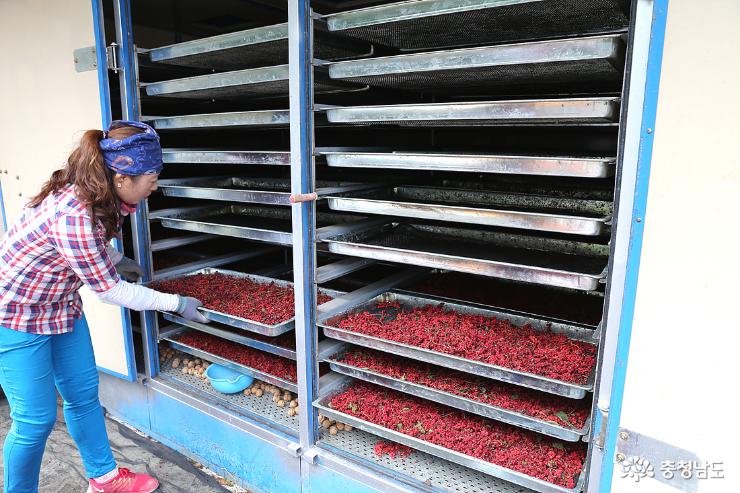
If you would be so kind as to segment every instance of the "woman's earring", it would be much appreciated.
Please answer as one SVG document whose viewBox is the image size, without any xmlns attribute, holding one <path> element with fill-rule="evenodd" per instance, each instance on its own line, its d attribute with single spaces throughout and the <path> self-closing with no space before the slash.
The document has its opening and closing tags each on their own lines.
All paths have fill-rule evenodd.
<svg viewBox="0 0 740 493">
<path fill-rule="evenodd" d="M 117 187 L 120 188 L 123 186 L 119 183 L 118 185 L 117 183 Z"/>
</svg>

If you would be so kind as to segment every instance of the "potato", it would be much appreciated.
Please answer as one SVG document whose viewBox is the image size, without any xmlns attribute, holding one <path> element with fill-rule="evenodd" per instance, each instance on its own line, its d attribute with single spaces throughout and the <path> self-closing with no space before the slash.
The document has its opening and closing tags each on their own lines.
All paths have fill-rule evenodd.
<svg viewBox="0 0 740 493">
<path fill-rule="evenodd" d="M 294 408 L 290 408 L 288 411 L 288 416 L 291 417 L 295 416 L 296 414 L 295 410 Z"/>
<path fill-rule="evenodd" d="M 196 365 L 200 365 L 202 364 L 202 360 L 198 358 L 196 358 L 195 361 Z"/>
<path fill-rule="evenodd" d="M 281 399 L 277 401 L 277 406 L 280 407 L 284 407 L 286 403 L 285 402 L 285 401 Z"/>
<path fill-rule="evenodd" d="M 287 392 L 283 394 L 283 400 L 287 401 L 291 401 L 292 399 L 292 395 L 289 393 Z"/>
<path fill-rule="evenodd" d="M 324 420 L 321 424 L 323 428 L 328 429 L 331 427 L 331 423 L 329 419 L 324 419 Z"/>
<path fill-rule="evenodd" d="M 188 373 L 188 369 L 187 367 L 183 367 L 181 370 L 181 371 L 183 374 L 187 374 Z"/>
<path fill-rule="evenodd" d="M 260 397 L 263 395 L 263 390 L 261 389 L 257 389 L 255 392 L 255 396 Z"/>
<path fill-rule="evenodd" d="M 194 361 L 189 361 L 187 365 L 189 369 L 190 368 L 194 368 L 196 365 Z"/>
<path fill-rule="evenodd" d="M 273 398 L 273 402 L 277 403 L 280 400 L 277 395 L 274 395 Z"/>
<path fill-rule="evenodd" d="M 180 362 L 179 358 L 176 358 L 172 361 L 171 366 L 172 368 L 176 368 L 179 367 L 180 363 Z"/>
<path fill-rule="evenodd" d="M 335 426 L 338 431 L 343 431 L 344 429 L 344 424 L 342 423 L 337 422 Z"/>
<path fill-rule="evenodd" d="M 344 431 L 352 431 L 353 427 L 351 425 L 347 424 L 345 424 L 344 427 Z"/>
<path fill-rule="evenodd" d="M 338 431 L 338 430 L 335 426 L 331 426 L 329 429 L 330 436 L 331 435 L 336 435 Z"/>
<path fill-rule="evenodd" d="M 291 408 L 294 408 L 298 406 L 298 401 L 296 400 L 291 400 L 289 404 Z"/>
</svg>

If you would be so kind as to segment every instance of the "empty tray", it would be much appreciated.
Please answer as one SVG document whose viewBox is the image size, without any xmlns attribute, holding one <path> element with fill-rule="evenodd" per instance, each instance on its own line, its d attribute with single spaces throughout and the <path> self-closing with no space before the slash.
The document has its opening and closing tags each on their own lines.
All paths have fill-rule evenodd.
<svg viewBox="0 0 740 493">
<path fill-rule="evenodd" d="M 439 51 L 338 62 L 329 65 L 329 76 L 333 79 L 392 89 L 414 90 L 433 93 L 454 90 L 468 94 L 471 90 L 485 94 L 523 94 L 542 91 L 595 92 L 618 91 L 621 87 L 623 69 L 624 43 L 622 35 L 587 37 Z"/>
<path fill-rule="evenodd" d="M 290 166 L 290 151 L 228 150 L 202 149 L 172 148 L 164 148 L 162 151 L 164 163 L 191 164 L 246 164 Z"/>
<path fill-rule="evenodd" d="M 329 29 L 356 38 L 405 50 L 426 50 L 436 48 L 478 44 L 490 44 L 527 39 L 546 38 L 628 28 L 629 0 L 414 0 L 398 2 L 328 15 L 326 19 Z"/>
<path fill-rule="evenodd" d="M 165 195 L 170 196 L 205 199 L 251 203 L 290 206 L 291 184 L 288 179 L 256 178 L 233 176 L 219 177 L 182 178 L 159 180 L 158 185 Z M 320 196 L 370 188 L 369 186 L 352 183 L 326 182 L 318 182 L 316 192 Z"/>
<path fill-rule="evenodd" d="M 565 176 L 591 178 L 599 178 L 611 176 L 614 172 L 616 158 L 588 158 L 491 154 L 415 152 L 375 152 L 327 151 L 320 153 L 326 157 L 328 166 L 341 167 L 444 171 L 457 171 L 481 173 L 520 174 L 551 176 Z"/>
<path fill-rule="evenodd" d="M 158 130 L 196 129 L 201 128 L 215 129 L 222 128 L 263 127 L 285 126 L 289 125 L 289 110 L 260 110 L 256 111 L 247 111 L 186 115 L 154 118 L 148 121 Z"/>
<path fill-rule="evenodd" d="M 150 59 L 154 62 L 183 66 L 221 70 L 232 70 L 253 67 L 288 63 L 288 23 L 265 26 L 159 47 L 149 51 Z M 316 57 L 327 60 L 355 57 L 372 54 L 372 46 L 367 43 L 328 33 L 316 28 L 315 35 L 316 42 L 314 48 Z"/>
<path fill-rule="evenodd" d="M 606 228 L 606 217 L 579 215 L 583 210 L 576 212 L 567 209 L 571 201 L 554 198 L 534 196 L 514 196 L 521 202 L 517 205 L 511 204 L 508 199 L 511 194 L 500 195 L 496 192 L 475 191 L 429 187 L 400 186 L 372 192 L 362 192 L 328 198 L 329 207 L 335 210 L 443 221 L 583 235 L 600 235 Z M 584 201 L 574 201 L 583 203 L 582 209 L 589 205 Z"/>
<path fill-rule="evenodd" d="M 334 123 L 420 125 L 448 126 L 455 125 L 474 126 L 524 124 L 606 124 L 618 122 L 619 116 L 619 99 L 612 97 L 598 97 L 594 98 L 575 98 L 512 100 L 469 102 L 405 104 L 371 106 L 331 107 L 326 109 L 328 121 Z"/>
<path fill-rule="evenodd" d="M 282 207 L 273 207 L 254 205 L 241 205 L 233 204 L 228 205 L 200 208 L 194 211 L 185 209 L 169 211 L 160 217 L 162 226 L 170 228 L 242 238 L 288 246 L 292 246 L 292 222 L 291 209 Z M 338 223 L 347 223 L 361 219 L 355 216 L 337 213 L 329 213 L 324 212 L 316 214 L 316 226 L 329 228 L 331 232 Z M 319 238 L 323 236 L 322 229 L 318 229 L 316 233 Z"/>
<path fill-rule="evenodd" d="M 148 96 L 171 97 L 190 99 L 236 99 L 265 96 L 287 96 L 289 84 L 289 65 L 280 65 L 240 70 L 141 84 Z M 365 87 L 364 85 L 328 80 L 323 70 L 316 69 L 314 76 L 314 86 L 317 93 L 325 93 L 349 91 Z"/>
<path fill-rule="evenodd" d="M 472 231 L 461 228 L 426 227 L 422 225 L 400 224 L 388 230 L 369 229 L 364 232 L 341 235 L 324 239 L 332 253 L 462 272 L 526 282 L 557 286 L 589 291 L 597 289 L 604 278 L 608 259 L 602 256 L 606 246 L 566 242 L 561 246 L 566 249 L 572 248 L 581 255 L 546 252 L 516 247 L 517 238 L 513 245 L 502 246 L 490 241 L 485 232 Z M 593 249 L 594 256 L 586 256 Z"/>
</svg>

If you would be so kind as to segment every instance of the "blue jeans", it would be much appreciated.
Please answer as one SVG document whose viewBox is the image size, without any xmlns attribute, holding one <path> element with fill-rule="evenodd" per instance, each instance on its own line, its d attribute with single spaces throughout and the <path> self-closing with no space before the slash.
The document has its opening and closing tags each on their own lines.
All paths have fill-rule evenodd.
<svg viewBox="0 0 740 493">
<path fill-rule="evenodd" d="M 80 452 L 88 477 L 99 477 L 112 471 L 116 466 L 109 443 L 102 409 L 98 397 L 98 377 L 88 325 L 84 317 L 75 321 L 73 332 L 55 335 L 30 334 L 0 327 L 0 382 L 10 405 L 13 423 L 4 443 L 4 484 L 6 493 L 37 493 L 39 474 L 46 441 L 56 421 L 57 411 L 57 388 L 62 397 L 66 425 Z"/>
</svg>

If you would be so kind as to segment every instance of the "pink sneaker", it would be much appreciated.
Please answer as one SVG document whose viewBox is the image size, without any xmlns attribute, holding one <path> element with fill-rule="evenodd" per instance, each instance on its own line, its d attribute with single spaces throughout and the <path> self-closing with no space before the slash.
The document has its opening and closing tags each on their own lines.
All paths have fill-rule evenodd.
<svg viewBox="0 0 740 493">
<path fill-rule="evenodd" d="M 118 468 L 118 476 L 107 482 L 103 483 L 99 483 L 93 479 L 89 479 L 89 485 L 87 493 L 150 493 L 155 491 L 159 485 L 158 481 L 154 478 L 145 474 L 136 474 L 125 468 Z"/>
</svg>

